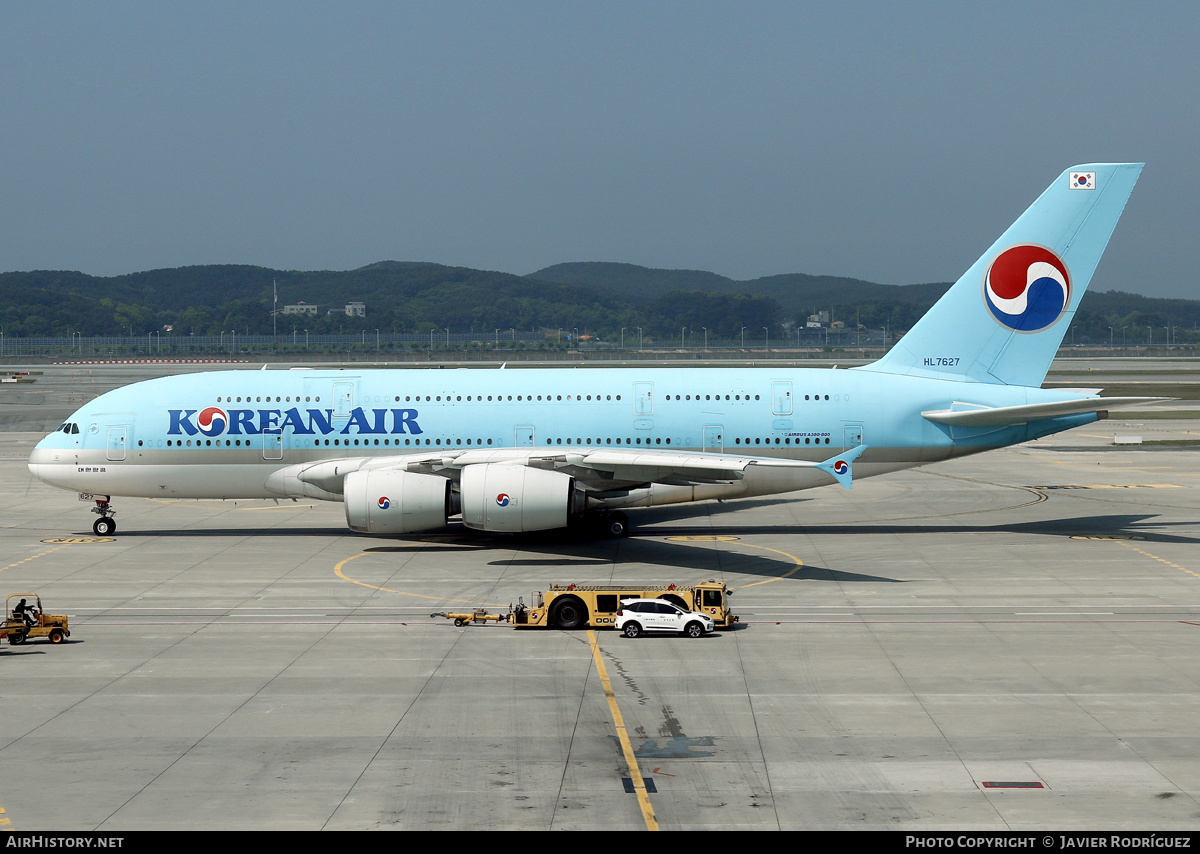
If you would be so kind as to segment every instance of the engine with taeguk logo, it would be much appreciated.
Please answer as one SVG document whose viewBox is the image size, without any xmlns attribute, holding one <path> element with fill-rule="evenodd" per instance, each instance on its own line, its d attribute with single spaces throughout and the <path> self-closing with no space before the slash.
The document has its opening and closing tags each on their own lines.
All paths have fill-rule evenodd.
<svg viewBox="0 0 1200 854">
<path fill-rule="evenodd" d="M 1017 332 L 1038 332 L 1054 324 L 1061 316 L 1070 302 L 1070 278 L 1065 264 L 1055 253 L 1044 247 L 1030 244 L 1012 246 L 1000 253 L 992 262 L 984 278 L 984 300 L 993 317 L 1002 325 Z"/>
</svg>

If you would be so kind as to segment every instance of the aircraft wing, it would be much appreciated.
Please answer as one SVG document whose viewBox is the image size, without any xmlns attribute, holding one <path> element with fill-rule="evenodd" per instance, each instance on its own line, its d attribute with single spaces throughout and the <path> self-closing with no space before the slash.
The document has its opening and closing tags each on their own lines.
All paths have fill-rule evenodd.
<svg viewBox="0 0 1200 854">
<path fill-rule="evenodd" d="M 347 458 L 291 466 L 271 474 L 267 486 L 280 494 L 297 494 L 336 500 L 341 495 L 344 476 L 355 471 L 399 471 L 439 475 L 457 480 L 463 469 L 472 465 L 519 465 L 561 472 L 573 476 L 586 489 L 597 492 L 625 490 L 654 483 L 681 486 L 729 483 L 744 479 L 748 469 L 755 466 L 794 469 L 818 469 L 846 488 L 852 488 L 852 463 L 867 447 L 859 446 L 820 462 L 722 454 L 606 448 L 582 448 L 571 451 L 531 449 L 457 450 L 402 456 Z"/>
<path fill-rule="evenodd" d="M 1001 407 L 993 407 L 964 403 L 955 403 L 951 409 L 925 411 L 920 414 L 927 420 L 946 425 L 970 427 L 1019 425 L 1032 421 L 1062 416 L 1094 412 L 1101 413 L 1110 409 L 1170 399 L 1153 397 L 1111 397 L 1107 398 L 1091 398 Z"/>
</svg>

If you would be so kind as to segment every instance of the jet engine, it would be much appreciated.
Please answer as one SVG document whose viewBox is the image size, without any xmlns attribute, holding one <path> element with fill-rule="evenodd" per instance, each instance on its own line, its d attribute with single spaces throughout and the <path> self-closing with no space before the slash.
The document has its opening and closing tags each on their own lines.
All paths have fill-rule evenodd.
<svg viewBox="0 0 1200 854">
<path fill-rule="evenodd" d="M 344 502 L 347 524 L 355 531 L 380 534 L 406 534 L 444 526 L 448 516 L 454 513 L 450 480 L 440 476 L 389 470 L 354 471 L 344 478 Z"/>
<path fill-rule="evenodd" d="M 477 464 L 467 466 L 462 470 L 460 487 L 463 523 L 468 527 L 485 531 L 511 533 L 552 529 L 566 527 L 569 521 L 583 513 L 587 502 L 586 492 L 576 488 L 574 478 L 564 473 L 510 464 Z"/>
</svg>

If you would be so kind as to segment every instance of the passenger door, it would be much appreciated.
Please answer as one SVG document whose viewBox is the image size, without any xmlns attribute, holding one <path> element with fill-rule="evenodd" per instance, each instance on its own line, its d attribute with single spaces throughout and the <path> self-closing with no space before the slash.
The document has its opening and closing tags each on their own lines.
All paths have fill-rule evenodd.
<svg viewBox="0 0 1200 854">
<path fill-rule="evenodd" d="M 109 427 L 107 431 L 107 435 L 106 458 L 110 461 L 122 461 L 126 459 L 128 432 L 128 427 Z"/>
</svg>

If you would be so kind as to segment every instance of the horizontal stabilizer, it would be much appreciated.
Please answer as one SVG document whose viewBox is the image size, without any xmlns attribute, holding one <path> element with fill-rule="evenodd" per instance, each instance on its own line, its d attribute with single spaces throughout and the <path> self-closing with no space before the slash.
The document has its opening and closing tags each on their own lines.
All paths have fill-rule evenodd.
<svg viewBox="0 0 1200 854">
<path fill-rule="evenodd" d="M 1109 409 L 1171 399 L 1151 397 L 1112 397 L 1108 398 L 1092 398 L 1002 407 L 973 406 L 967 403 L 971 408 L 926 411 L 921 414 L 927 420 L 942 424 L 967 427 L 1004 426 L 1020 425 L 1033 421 L 1056 417 L 1094 412 L 1105 412 Z"/>
</svg>

